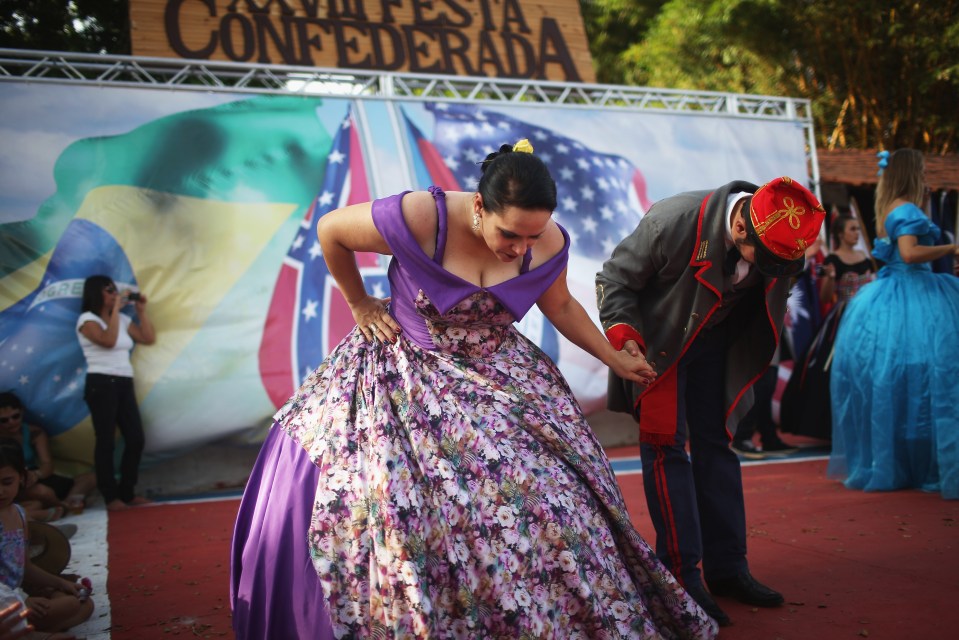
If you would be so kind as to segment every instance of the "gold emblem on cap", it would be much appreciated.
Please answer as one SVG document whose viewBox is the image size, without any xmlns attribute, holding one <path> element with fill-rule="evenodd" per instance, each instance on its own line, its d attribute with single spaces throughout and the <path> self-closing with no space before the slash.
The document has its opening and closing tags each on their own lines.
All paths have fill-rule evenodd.
<svg viewBox="0 0 959 640">
<path fill-rule="evenodd" d="M 800 216 L 806 215 L 806 209 L 800 206 L 796 206 L 794 200 L 790 197 L 783 198 L 783 208 L 772 212 L 762 223 L 756 224 L 754 219 L 754 227 L 757 234 L 761 236 L 765 234 L 766 230 L 783 220 L 787 220 L 793 229 L 798 229 L 800 226 Z"/>
</svg>

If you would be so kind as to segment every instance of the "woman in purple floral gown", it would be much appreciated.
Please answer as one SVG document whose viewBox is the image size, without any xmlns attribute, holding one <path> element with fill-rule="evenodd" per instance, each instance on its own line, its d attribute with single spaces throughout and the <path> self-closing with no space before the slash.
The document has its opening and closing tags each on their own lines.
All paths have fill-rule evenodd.
<svg viewBox="0 0 959 640">
<path fill-rule="evenodd" d="M 546 166 L 519 143 L 487 156 L 477 193 L 411 192 L 330 212 L 319 221 L 318 234 L 328 266 L 349 303 L 358 325 L 278 412 L 241 502 L 233 543 L 231 593 L 236 637 L 245 638 L 713 638 L 717 626 L 677 583 L 633 527 L 608 462 L 556 365 L 512 325 L 535 303 L 562 334 L 629 380 L 648 382 L 653 373 L 643 359 L 613 349 L 566 288 L 569 235 L 551 219 L 557 192 Z M 391 300 L 376 299 L 365 291 L 353 257 L 357 250 L 390 255 Z"/>
</svg>

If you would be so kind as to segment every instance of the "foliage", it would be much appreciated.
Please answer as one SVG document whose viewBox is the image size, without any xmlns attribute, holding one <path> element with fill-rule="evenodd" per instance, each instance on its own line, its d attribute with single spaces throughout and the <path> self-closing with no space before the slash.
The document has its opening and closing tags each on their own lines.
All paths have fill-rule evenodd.
<svg viewBox="0 0 959 640">
<path fill-rule="evenodd" d="M 954 114 L 959 98 L 959 0 L 890 0 L 880 3 L 864 0 L 668 0 L 630 42 L 604 36 L 601 45 L 617 47 L 617 51 L 605 51 L 595 62 L 607 67 L 605 74 L 631 84 L 689 89 L 805 97 L 811 99 L 821 147 L 836 148 L 914 147 L 939 154 L 955 149 L 959 124 Z M 596 17 L 608 6 L 610 12 L 631 0 L 582 0 L 588 37 L 593 40 L 603 25 Z M 657 3 L 632 0 L 648 9 Z"/>
<path fill-rule="evenodd" d="M 959 0 L 674 0 L 579 0 L 599 82 L 729 92 L 803 97 L 811 99 L 820 146 L 831 148 L 915 147 L 928 152 L 952 152 L 959 143 L 959 120 L 954 116 L 959 99 Z M 0 0 L 0 47 L 130 54 L 129 0 Z"/>
<path fill-rule="evenodd" d="M 130 50 L 128 0 L 0 0 L 0 47 L 75 52 L 129 54 Z"/>
<path fill-rule="evenodd" d="M 598 82 L 608 84 L 624 84 L 626 80 L 626 68 L 620 60 L 622 52 L 645 37 L 648 27 L 667 0 L 579 0 L 587 35 L 591 54 Z"/>
</svg>

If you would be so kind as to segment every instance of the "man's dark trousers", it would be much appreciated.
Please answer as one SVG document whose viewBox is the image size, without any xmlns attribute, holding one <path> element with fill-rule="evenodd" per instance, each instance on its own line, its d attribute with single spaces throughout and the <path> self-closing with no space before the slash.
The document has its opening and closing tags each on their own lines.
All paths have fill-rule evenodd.
<svg viewBox="0 0 959 640">
<path fill-rule="evenodd" d="M 745 512 L 739 459 L 729 446 L 730 439 L 725 426 L 724 397 L 727 323 L 723 322 L 701 331 L 677 365 L 677 430 L 674 445 L 664 446 L 641 443 L 641 451 L 644 486 L 650 515 L 656 530 L 656 553 L 669 570 L 685 585 L 696 584 L 702 579 L 698 565 L 702 560 L 705 576 L 711 580 L 726 578 L 747 570 Z M 691 455 L 686 454 L 687 425 Z"/>
</svg>

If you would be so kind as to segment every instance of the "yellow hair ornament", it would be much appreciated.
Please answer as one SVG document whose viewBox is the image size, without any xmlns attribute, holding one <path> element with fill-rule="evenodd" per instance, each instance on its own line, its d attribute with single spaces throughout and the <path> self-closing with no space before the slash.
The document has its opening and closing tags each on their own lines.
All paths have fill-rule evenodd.
<svg viewBox="0 0 959 640">
<path fill-rule="evenodd" d="M 517 152 L 528 153 L 532 154 L 534 151 L 533 147 L 528 140 L 524 138 L 515 143 L 511 151 Z"/>
</svg>

